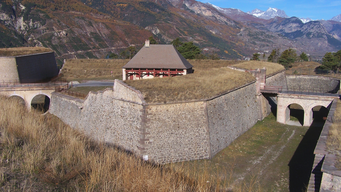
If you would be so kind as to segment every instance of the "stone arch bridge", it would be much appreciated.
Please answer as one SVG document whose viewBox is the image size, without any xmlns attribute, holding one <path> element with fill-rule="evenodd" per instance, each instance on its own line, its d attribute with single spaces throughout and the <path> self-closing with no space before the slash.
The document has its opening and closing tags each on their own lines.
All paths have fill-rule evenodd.
<svg viewBox="0 0 341 192">
<path fill-rule="evenodd" d="M 67 88 L 68 86 L 69 85 L 65 82 L 59 82 L 53 83 L 50 82 L 46 83 L 29 83 L 25 84 L 21 83 L 4 83 L 0 84 L 0 94 L 5 96 L 12 97 L 17 97 L 21 98 L 24 102 L 26 107 L 30 112 L 32 104 L 36 104 L 43 103 L 47 100 L 50 101 L 51 95 L 52 92 L 59 91 Z"/>
<path fill-rule="evenodd" d="M 296 104 L 300 105 L 303 109 L 304 113 L 303 122 L 303 126 L 309 126 L 312 124 L 313 120 L 313 108 L 318 106 L 322 106 L 326 108 L 330 105 L 335 98 L 338 98 L 338 95 L 332 94 L 320 94 L 308 93 L 304 94 L 286 93 L 279 93 L 277 97 L 277 121 L 280 123 L 286 124 L 290 119 L 290 111 L 289 106 L 292 104 Z"/>
<path fill-rule="evenodd" d="M 263 93 L 277 94 L 277 122 L 281 123 L 286 124 L 290 121 L 290 110 L 289 106 L 293 104 L 297 104 L 302 107 L 304 113 L 303 118 L 303 126 L 310 126 L 313 121 L 313 108 L 320 106 L 327 108 L 332 102 L 335 98 L 339 98 L 338 94 L 327 93 L 311 92 L 298 92 L 285 90 L 281 90 L 281 88 L 273 87 L 265 87 L 260 91 Z"/>
</svg>

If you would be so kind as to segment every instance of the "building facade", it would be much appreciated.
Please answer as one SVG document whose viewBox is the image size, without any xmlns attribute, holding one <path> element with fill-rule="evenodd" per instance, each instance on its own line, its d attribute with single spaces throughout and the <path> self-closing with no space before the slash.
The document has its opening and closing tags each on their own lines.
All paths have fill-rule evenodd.
<svg viewBox="0 0 341 192">
<path fill-rule="evenodd" d="M 154 44 L 150 45 L 149 40 L 147 40 L 144 47 L 123 67 L 122 72 L 123 76 L 122 80 L 129 80 L 148 79 L 156 77 L 170 77 L 189 74 L 188 73 L 193 73 L 192 66 L 176 49 L 173 45 L 166 45 Z"/>
</svg>

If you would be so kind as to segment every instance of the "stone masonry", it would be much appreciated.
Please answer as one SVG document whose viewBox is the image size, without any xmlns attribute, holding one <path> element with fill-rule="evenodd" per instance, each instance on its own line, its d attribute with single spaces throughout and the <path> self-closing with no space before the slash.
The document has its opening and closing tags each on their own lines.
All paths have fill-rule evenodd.
<svg viewBox="0 0 341 192">
<path fill-rule="evenodd" d="M 58 93 L 52 93 L 50 112 L 71 126 L 81 131 L 97 140 L 116 145 L 135 153 L 136 155 L 158 163 L 166 163 L 190 160 L 210 158 L 227 146 L 235 139 L 249 129 L 259 120 L 266 116 L 270 111 L 263 96 L 256 94 L 256 81 L 235 89 L 229 92 L 210 99 L 179 103 L 151 104 L 145 102 L 141 93 L 125 84 L 117 79 L 112 90 L 108 89 L 104 91 L 95 93 L 90 92 L 85 100 L 77 99 Z M 284 71 L 267 78 L 270 83 L 278 83 L 285 82 L 285 78 Z"/>
</svg>

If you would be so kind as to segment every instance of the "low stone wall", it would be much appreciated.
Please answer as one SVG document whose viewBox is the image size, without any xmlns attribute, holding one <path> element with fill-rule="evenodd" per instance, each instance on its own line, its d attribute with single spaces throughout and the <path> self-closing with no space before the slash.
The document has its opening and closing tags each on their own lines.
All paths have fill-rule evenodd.
<svg viewBox="0 0 341 192">
<path fill-rule="evenodd" d="M 283 89 L 287 89 L 288 85 L 287 86 L 287 81 L 286 77 L 287 77 L 285 74 L 285 70 L 278 73 L 274 74 L 273 74 L 269 76 L 267 76 L 266 81 L 266 86 L 279 86 L 283 88 Z"/>
<path fill-rule="evenodd" d="M 291 76 L 286 76 L 288 88 L 290 90 L 306 91 L 321 92 L 325 93 L 332 92 L 334 91 L 335 93 L 339 90 L 340 86 L 340 80 L 332 78 L 327 77 L 315 76 L 309 76 L 299 75 L 297 76 L 293 75 L 289 75 Z"/>
<path fill-rule="evenodd" d="M 81 112 L 83 101 L 83 100 L 73 97 L 56 92 L 53 92 L 51 98 L 49 112 L 60 118 L 61 120 L 70 126 L 74 128 L 78 128 L 79 126 L 79 120 L 81 116 Z"/>
</svg>

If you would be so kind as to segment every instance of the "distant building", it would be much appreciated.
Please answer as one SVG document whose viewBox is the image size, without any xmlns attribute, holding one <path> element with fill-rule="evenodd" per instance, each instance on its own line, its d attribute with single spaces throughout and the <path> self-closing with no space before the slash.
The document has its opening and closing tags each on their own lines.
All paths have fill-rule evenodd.
<svg viewBox="0 0 341 192">
<path fill-rule="evenodd" d="M 193 72 L 192 67 L 193 67 L 176 49 L 173 45 L 168 45 L 154 44 L 150 45 L 149 40 L 146 40 L 145 45 L 123 68 L 123 80 L 128 80 L 147 79 L 157 77 L 170 77 L 174 76 L 185 75 Z"/>
</svg>

